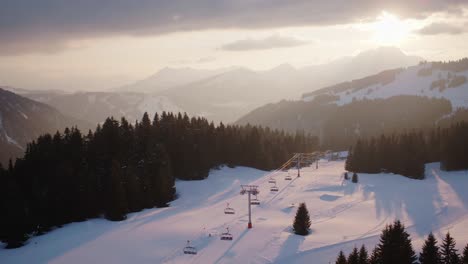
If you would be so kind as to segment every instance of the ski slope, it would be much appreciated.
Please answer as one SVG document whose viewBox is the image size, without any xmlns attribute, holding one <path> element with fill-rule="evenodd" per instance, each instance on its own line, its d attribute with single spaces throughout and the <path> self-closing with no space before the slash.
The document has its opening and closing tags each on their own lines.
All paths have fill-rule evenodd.
<svg viewBox="0 0 468 264">
<path fill-rule="evenodd" d="M 68 225 L 39 237 L 32 238 L 26 246 L 12 250 L 0 249 L 0 263 L 204 263 L 333 263 L 339 250 L 350 252 L 353 247 L 363 244 L 372 249 L 377 242 L 382 229 L 387 224 L 398 218 L 408 227 L 416 250 L 420 249 L 424 237 L 432 230 L 439 239 L 449 230 L 456 239 L 458 248 L 462 249 L 468 240 L 468 172 L 441 172 L 436 163 L 426 165 L 426 180 L 413 180 L 394 174 L 360 174 L 358 184 L 342 180 L 344 162 L 320 160 L 318 170 L 313 167 L 303 168 L 300 178 L 295 177 L 298 173 L 292 170 L 293 180 L 289 181 L 283 179 L 288 172 L 277 172 L 274 176 L 280 191 L 274 193 L 270 192 L 269 173 L 244 167 L 214 169 L 207 180 L 191 182 L 180 181 L 176 183 L 179 196 L 168 208 L 146 210 L 142 212 L 130 214 L 126 221 L 114 222 L 98 219 Z M 307 238 L 292 234 L 291 225 L 299 202 L 306 202 L 312 220 L 311 233 Z M 247 229 L 247 197 L 239 194 L 241 184 L 255 184 L 259 186 L 261 204 L 252 208 L 253 229 Z M 198 255 L 184 255 L 182 251 L 188 239 L 198 250 Z M 220 241 L 220 235 L 228 226 L 234 237 L 232 241 Z M 226 215 L 223 211 L 227 203 L 237 211 L 235 215 Z"/>
</svg>

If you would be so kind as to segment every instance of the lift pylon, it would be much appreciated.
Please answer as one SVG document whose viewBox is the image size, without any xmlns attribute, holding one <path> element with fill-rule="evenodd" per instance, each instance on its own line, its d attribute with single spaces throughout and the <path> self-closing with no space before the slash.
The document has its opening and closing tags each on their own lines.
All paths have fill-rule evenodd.
<svg viewBox="0 0 468 264">
<path fill-rule="evenodd" d="M 248 206 L 249 216 L 248 227 L 249 229 L 253 227 L 252 225 L 251 216 L 251 195 L 258 195 L 259 191 L 258 190 L 258 186 L 256 185 L 241 185 L 241 189 L 240 194 L 242 195 L 247 194 L 248 196 Z"/>
</svg>

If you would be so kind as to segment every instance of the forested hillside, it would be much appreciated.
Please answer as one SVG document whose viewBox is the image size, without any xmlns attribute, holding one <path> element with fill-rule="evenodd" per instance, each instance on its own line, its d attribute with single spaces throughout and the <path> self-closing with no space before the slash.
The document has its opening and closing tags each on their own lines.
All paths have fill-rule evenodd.
<svg viewBox="0 0 468 264">
<path fill-rule="evenodd" d="M 66 127 L 77 126 L 82 129 L 87 129 L 91 127 L 91 123 L 65 115 L 50 106 L 21 96 L 9 91 L 0 88 L 0 163 L 6 164 L 10 158 L 20 157 L 26 148 L 27 143 L 38 137 L 40 135 L 46 133 L 52 133 L 58 130 L 62 130 Z"/>
<path fill-rule="evenodd" d="M 460 170 L 464 170 L 468 169 L 468 157 L 465 152 L 468 148 L 468 123 L 459 123 L 448 128 L 440 129 L 434 129 L 424 132 L 412 132 L 395 135 L 382 135 L 376 138 L 358 140 L 356 144 L 350 149 L 346 165 L 346 169 L 350 171 L 369 173 L 390 172 L 407 176 L 411 178 L 424 179 L 424 167 L 426 163 L 437 162 L 441 162 L 440 168 L 447 171 Z"/>
<path fill-rule="evenodd" d="M 28 145 L 24 158 L 9 163 L 7 167 L 0 168 L 0 210 L 9 213 L 0 220 L 0 239 L 7 243 L 9 247 L 19 247 L 31 235 L 40 234 L 67 223 L 84 220 L 102 215 L 111 220 L 124 220 L 128 212 L 135 212 L 146 208 L 163 207 L 177 196 L 174 184 L 175 179 L 190 180 L 198 180 L 206 178 L 210 170 L 224 164 L 231 166 L 247 166 L 267 170 L 274 169 L 288 159 L 295 152 L 310 152 L 317 148 L 317 139 L 300 133 L 293 135 L 260 127 L 215 125 L 202 118 L 190 118 L 186 115 L 163 112 L 161 116 L 157 115 L 151 121 L 146 112 L 141 120 L 133 125 L 123 118 L 120 122 L 110 117 L 102 125 L 84 135 L 77 128 L 67 129 L 62 133 L 45 134 Z"/>
<path fill-rule="evenodd" d="M 390 133 L 406 131 L 413 129 L 429 129 L 435 126 L 445 118 L 453 111 L 449 100 L 414 96 L 397 96 L 386 99 L 381 99 L 354 101 L 348 104 L 341 106 L 334 104 L 330 104 L 322 97 L 309 102 L 301 101 L 283 101 L 276 104 L 269 104 L 252 112 L 237 122 L 239 124 L 259 124 L 288 131 L 302 130 L 320 137 L 320 142 L 323 147 L 340 150 L 348 149 L 357 139 L 370 137 Z M 441 122 L 447 124 L 451 122 Z"/>
</svg>

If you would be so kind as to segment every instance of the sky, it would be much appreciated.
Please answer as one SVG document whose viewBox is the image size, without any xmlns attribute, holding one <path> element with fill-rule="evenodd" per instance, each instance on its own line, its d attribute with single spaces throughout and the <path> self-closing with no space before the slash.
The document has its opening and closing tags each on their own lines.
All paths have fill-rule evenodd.
<svg viewBox="0 0 468 264">
<path fill-rule="evenodd" d="M 352 1 L 330 0 L 325 1 L 297 0 L 143 0 L 136 1 L 118 0 L 0 0 L 0 84 L 30 89 L 91 90 L 105 90 L 148 77 L 164 67 L 188 67 L 209 69 L 233 66 L 241 66 L 257 70 L 269 69 L 285 62 L 296 67 L 326 63 L 345 56 L 352 56 L 362 51 L 383 46 L 396 46 L 407 54 L 420 56 L 428 60 L 454 60 L 468 56 L 468 1 L 454 0 L 358 0 Z"/>
</svg>

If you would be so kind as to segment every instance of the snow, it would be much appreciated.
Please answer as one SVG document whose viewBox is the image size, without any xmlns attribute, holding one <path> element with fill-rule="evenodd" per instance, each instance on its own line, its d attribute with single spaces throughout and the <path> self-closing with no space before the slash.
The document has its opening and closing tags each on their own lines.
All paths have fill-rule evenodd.
<svg viewBox="0 0 468 264">
<path fill-rule="evenodd" d="M 151 95 L 146 95 L 143 99 L 138 105 L 137 107 L 143 114 L 143 112 L 147 112 L 152 115 L 157 112 L 159 113 L 163 111 L 176 113 L 179 112 L 184 112 L 184 111 L 172 102 L 169 98 L 165 96 Z"/>
<path fill-rule="evenodd" d="M 225 167 L 211 172 L 207 180 L 199 181 L 176 181 L 179 197 L 169 208 L 153 209 L 131 214 L 125 222 L 111 222 L 101 219 L 95 219 L 79 223 L 73 223 L 39 237 L 32 238 L 26 246 L 12 250 L 0 249 L 0 263 L 309 263 L 333 263 L 339 250 L 349 253 L 353 247 L 363 244 L 372 249 L 377 242 L 382 228 L 396 219 L 400 219 L 408 228 L 416 250 L 420 250 L 424 237 L 432 230 L 439 240 L 449 230 L 456 239 L 460 250 L 468 241 L 468 171 L 452 172 L 440 172 L 438 162 L 426 165 L 426 180 L 415 180 L 392 174 L 359 174 L 359 184 L 354 184 L 342 178 L 344 161 L 331 161 L 321 160 L 318 167 L 303 168 L 300 178 L 293 177 L 292 181 L 283 180 L 287 172 L 277 172 L 274 176 L 281 191 L 270 193 L 269 173 L 244 167 L 232 168 Z M 306 202 L 312 220 L 311 235 L 304 237 L 292 234 L 291 225 L 299 202 Z M 254 229 L 247 230 L 247 197 L 239 194 L 240 184 L 259 184 L 261 205 L 252 207 Z M 182 250 L 188 239 L 198 250 L 198 255 L 183 255 Z M 220 241 L 219 236 L 227 226 L 235 238 L 231 241 Z M 228 202 L 237 212 L 233 215 L 226 215 L 222 212 Z"/>
<path fill-rule="evenodd" d="M 21 111 L 19 109 L 18 112 L 19 112 L 21 116 L 23 116 L 24 119 L 29 119 L 29 117 Z"/>
<path fill-rule="evenodd" d="M 339 105 L 343 105 L 351 103 L 353 100 L 374 99 L 386 99 L 394 96 L 407 95 L 411 95 L 424 96 L 432 98 L 444 98 L 450 101 L 454 110 L 457 108 L 466 108 L 468 104 L 468 82 L 453 88 L 448 88 L 442 91 L 437 88 L 431 89 L 432 82 L 446 77 L 449 71 L 433 70 L 431 75 L 425 76 L 419 76 L 418 71 L 431 65 L 419 65 L 415 66 L 409 67 L 397 75 L 394 81 L 384 85 L 380 84 L 371 85 L 356 91 L 347 90 L 342 92 L 336 93 L 331 92 L 330 95 L 336 95 L 340 97 L 334 102 Z M 458 76 L 464 76 L 468 78 L 468 71 L 462 72 L 450 72 L 450 74 Z M 317 95 L 303 98 L 304 101 L 312 101 Z"/>
<path fill-rule="evenodd" d="M 3 118 L 0 112 L 0 135 L 1 136 L 3 135 L 4 139 L 5 138 L 9 144 L 12 144 L 16 146 L 22 150 L 24 150 L 24 148 L 15 140 L 9 136 L 3 126 Z M 0 137 L 0 138 L 1 140 L 2 138 Z"/>
</svg>

